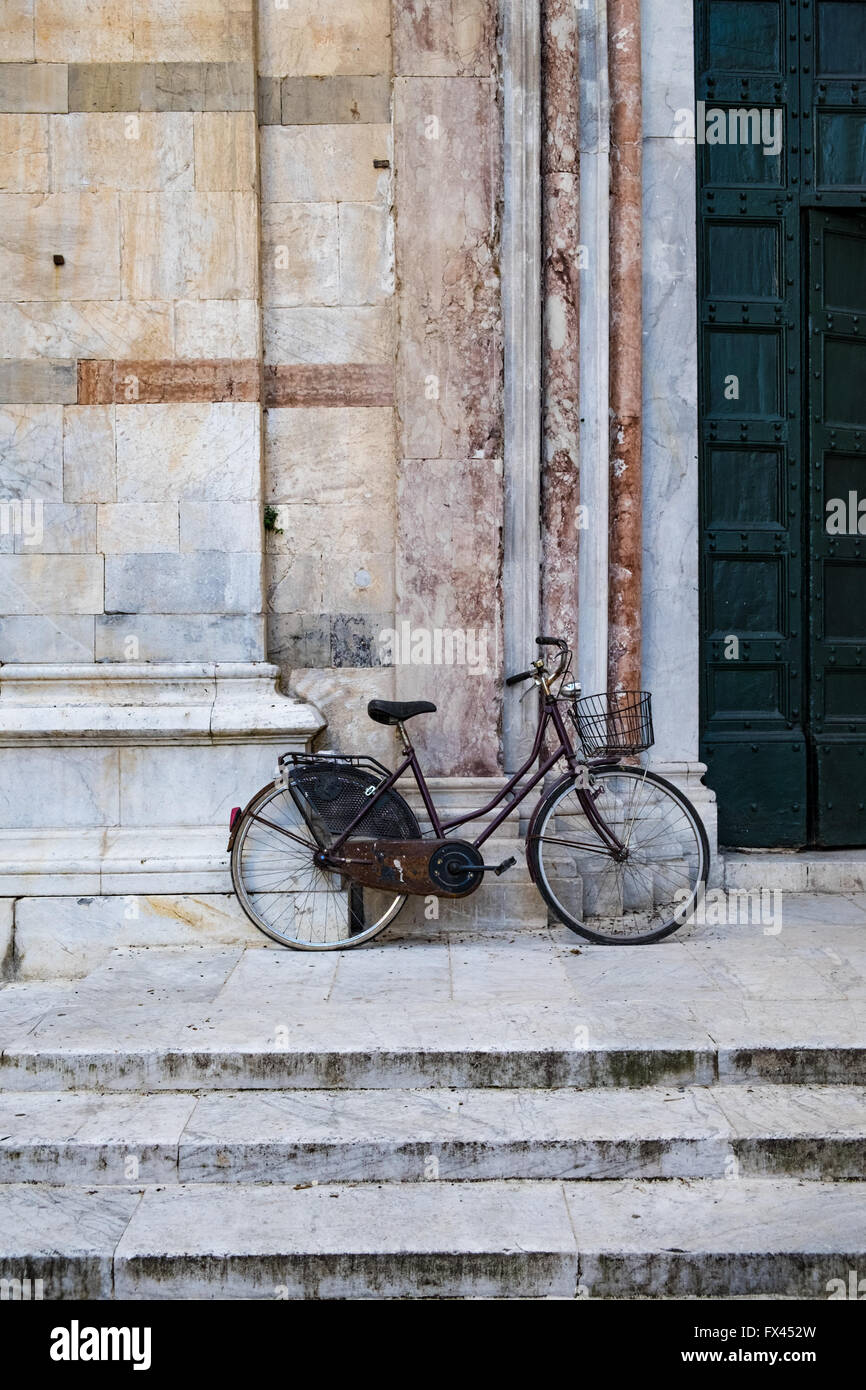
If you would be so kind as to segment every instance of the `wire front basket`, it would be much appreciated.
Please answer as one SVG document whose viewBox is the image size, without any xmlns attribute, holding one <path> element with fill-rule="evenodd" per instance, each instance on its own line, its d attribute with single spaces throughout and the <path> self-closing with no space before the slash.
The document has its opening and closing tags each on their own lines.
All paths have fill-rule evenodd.
<svg viewBox="0 0 866 1390">
<path fill-rule="evenodd" d="M 654 741 L 650 693 L 642 691 L 619 691 L 583 697 L 576 700 L 573 707 L 574 719 L 585 754 L 589 757 L 618 757 L 635 754 L 650 748 Z"/>
</svg>

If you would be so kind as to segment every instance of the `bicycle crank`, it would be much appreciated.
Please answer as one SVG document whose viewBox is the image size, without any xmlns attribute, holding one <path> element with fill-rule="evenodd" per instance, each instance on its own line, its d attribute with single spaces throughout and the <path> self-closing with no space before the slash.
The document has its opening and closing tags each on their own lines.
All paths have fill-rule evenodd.
<svg viewBox="0 0 866 1390">
<path fill-rule="evenodd" d="M 453 839 L 422 840 L 350 840 L 339 855 L 323 851 L 314 858 L 321 868 L 342 874 L 354 881 L 368 887 L 421 896 L 465 897 L 478 888 L 486 871 L 503 872 L 515 862 L 513 858 L 497 866 L 485 865 L 480 851 L 469 842 Z"/>
</svg>

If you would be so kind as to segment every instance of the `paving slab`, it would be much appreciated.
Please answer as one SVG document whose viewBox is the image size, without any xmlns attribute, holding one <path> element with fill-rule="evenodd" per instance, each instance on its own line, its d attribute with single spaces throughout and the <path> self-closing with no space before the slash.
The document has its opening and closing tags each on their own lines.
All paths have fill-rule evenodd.
<svg viewBox="0 0 866 1390">
<path fill-rule="evenodd" d="M 5 1085 L 28 1089 L 102 1086 L 114 1089 L 292 1087 L 566 1086 L 702 1084 L 715 1081 L 866 1083 L 866 912 L 862 922 L 793 922 L 771 937 L 741 925 L 632 949 L 595 946 L 562 929 L 405 935 L 340 954 L 232 947 L 118 949 L 89 975 L 62 988 L 12 985 L 0 990 L 0 1077 Z"/>
<path fill-rule="evenodd" d="M 559 1183 L 437 1183 L 295 1187 L 192 1184 L 147 1191 L 117 1248 L 115 1292 L 118 1298 L 279 1298 L 572 1297 L 576 1283 L 577 1255 L 563 1189 Z"/>
<path fill-rule="evenodd" d="M 139 1185 L 176 1179 L 179 1139 L 196 1103 L 194 1096 L 169 1094 L 108 1094 L 60 1092 L 1 1092 L 0 1097 L 0 1182 L 40 1182 Z"/>
<path fill-rule="evenodd" d="M 825 1299 L 831 1282 L 862 1266 L 866 1251 L 866 1184 L 766 1179 L 692 1179 L 661 1182 L 452 1182 L 289 1185 L 183 1184 L 145 1189 L 12 1187 L 0 1189 L 0 1262 L 47 1282 L 45 1297 L 112 1296 L 109 1272 L 113 1267 L 113 1295 L 121 1299 L 171 1298 L 270 1299 L 301 1298 L 708 1298 L 741 1296 Z"/>
<path fill-rule="evenodd" d="M 701 1298 L 761 1293 L 771 1296 L 826 1298 L 828 1280 L 847 1277 L 848 1269 L 861 1267 L 866 1253 L 866 1184 L 762 1179 L 722 1179 L 658 1183 L 570 1184 L 565 1188 L 580 1257 L 580 1283 L 588 1297 Z"/>
<path fill-rule="evenodd" d="M 0 1278 L 43 1280 L 42 1295 L 45 1299 L 105 1299 L 113 1296 L 113 1257 L 115 1248 L 141 1198 L 141 1189 L 58 1187 L 38 1184 L 0 1186 Z"/>
</svg>

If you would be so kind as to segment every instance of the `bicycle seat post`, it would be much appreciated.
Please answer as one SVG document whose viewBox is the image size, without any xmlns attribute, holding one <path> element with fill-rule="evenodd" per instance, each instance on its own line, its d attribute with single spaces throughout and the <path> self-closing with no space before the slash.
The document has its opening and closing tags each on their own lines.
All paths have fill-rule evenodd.
<svg viewBox="0 0 866 1390">
<path fill-rule="evenodd" d="M 395 726 L 396 732 L 402 746 L 403 752 L 407 755 L 412 752 L 412 747 L 405 729 L 404 723 L 398 720 Z"/>
</svg>

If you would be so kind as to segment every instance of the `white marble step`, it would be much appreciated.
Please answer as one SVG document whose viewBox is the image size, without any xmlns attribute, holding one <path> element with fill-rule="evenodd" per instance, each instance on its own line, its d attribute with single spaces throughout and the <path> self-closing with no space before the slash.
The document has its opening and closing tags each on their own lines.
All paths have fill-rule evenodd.
<svg viewBox="0 0 866 1390">
<path fill-rule="evenodd" d="M 0 1093 L 0 1181 L 130 1185 L 187 1182 L 274 1182 L 281 1183 L 511 1179 L 583 1179 L 792 1176 L 810 1179 L 866 1179 L 866 1089 L 859 1087 L 760 1086 L 641 1090 L 340 1090 L 216 1092 L 198 1097 L 187 1094 L 95 1094 L 91 1092 Z"/>
<path fill-rule="evenodd" d="M 145 1091 L 410 1088 L 419 1087 L 635 1087 L 723 1083 L 866 1084 L 866 911 L 846 899 L 806 895 L 786 906 L 784 929 L 770 937 L 757 928 L 701 928 L 694 936 L 630 950 L 590 945 L 567 931 L 497 929 L 482 933 L 446 932 L 433 926 L 392 933 L 356 951 L 317 953 L 226 946 L 117 949 L 80 981 L 9 983 L 0 990 L 0 1087 L 22 1091 L 92 1090 Z M 800 910 L 806 902 L 821 905 L 817 917 Z M 826 916 L 827 901 L 839 908 L 836 922 Z"/>
<path fill-rule="evenodd" d="M 789 851 L 725 851 L 722 856 L 724 865 L 724 883 L 726 888 L 794 894 L 807 893 L 841 894 L 846 895 L 866 892 L 866 849 L 861 849 L 793 852 Z"/>
<path fill-rule="evenodd" d="M 0 1187 L 0 1265 L 5 1279 L 42 1279 L 43 1298 L 191 1299 L 381 1298 L 579 1298 L 781 1296 L 823 1299 L 866 1261 L 866 1184 L 754 1179 L 696 1179 L 670 1182 L 447 1182 L 318 1185 L 179 1184 L 140 1189 L 29 1184 Z"/>
</svg>

